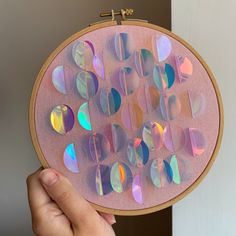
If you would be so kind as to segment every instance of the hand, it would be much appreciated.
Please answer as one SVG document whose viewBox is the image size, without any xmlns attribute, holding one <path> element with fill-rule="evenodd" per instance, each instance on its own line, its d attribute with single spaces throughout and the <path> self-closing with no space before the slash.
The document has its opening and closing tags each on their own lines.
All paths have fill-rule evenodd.
<svg viewBox="0 0 236 236">
<path fill-rule="evenodd" d="M 46 169 L 44 170 L 38 170 L 27 178 L 28 195 L 32 218 L 32 227 L 35 234 L 39 236 L 110 236 L 114 236 L 115 234 L 111 226 L 116 221 L 113 215 L 99 213 L 95 211 L 89 203 L 79 194 L 66 177 L 52 169 Z"/>
</svg>

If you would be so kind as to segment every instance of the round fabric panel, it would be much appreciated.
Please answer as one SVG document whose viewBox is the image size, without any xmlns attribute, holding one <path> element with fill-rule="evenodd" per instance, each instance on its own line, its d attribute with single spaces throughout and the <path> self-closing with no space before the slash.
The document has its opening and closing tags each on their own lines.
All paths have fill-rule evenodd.
<svg viewBox="0 0 236 236">
<path fill-rule="evenodd" d="M 159 27 L 147 23 L 139 24 L 134 22 L 120 25 L 112 24 L 101 24 L 101 26 L 92 26 L 76 34 L 63 43 L 49 58 L 42 69 L 35 83 L 31 102 L 30 115 L 31 131 L 34 145 L 40 160 L 45 167 L 52 167 L 68 177 L 80 194 L 95 206 L 99 210 L 116 214 L 127 215 L 142 214 L 162 209 L 172 204 L 181 198 L 195 186 L 206 173 L 210 167 L 218 148 L 221 137 L 222 125 L 222 111 L 220 97 L 214 78 L 206 65 L 196 52 L 182 40 L 170 32 Z"/>
</svg>

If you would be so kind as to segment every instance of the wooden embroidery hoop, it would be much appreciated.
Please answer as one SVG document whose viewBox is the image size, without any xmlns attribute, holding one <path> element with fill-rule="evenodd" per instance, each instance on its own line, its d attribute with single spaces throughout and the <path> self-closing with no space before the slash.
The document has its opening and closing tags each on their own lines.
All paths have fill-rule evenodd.
<svg viewBox="0 0 236 236">
<path fill-rule="evenodd" d="M 206 63 L 201 57 L 194 49 L 194 48 L 182 39 L 173 33 L 159 26 L 152 24 L 146 22 L 142 20 L 126 20 L 125 15 L 133 14 L 129 10 L 133 9 L 125 9 L 127 10 L 122 10 L 118 13 L 113 11 L 113 9 L 111 13 L 102 13 L 101 16 L 112 16 L 112 20 L 101 22 L 96 23 L 76 33 L 67 39 L 56 48 L 47 59 L 40 71 L 38 75 L 34 84 L 30 101 L 29 110 L 29 125 L 31 138 L 37 155 L 40 162 L 45 169 L 50 167 L 45 157 L 44 156 L 39 143 L 36 131 L 35 120 L 35 106 L 37 95 L 38 90 L 42 79 L 47 69 L 56 56 L 68 45 L 73 41 L 87 33 L 92 31 L 106 27 L 119 25 L 119 23 L 122 25 L 128 25 L 146 27 L 151 29 L 156 30 L 168 35 L 178 41 L 193 53 L 193 54 L 200 62 L 207 72 L 214 88 L 217 98 L 218 105 L 219 109 L 219 131 L 215 147 L 210 160 L 204 170 L 194 183 L 190 186 L 184 191 L 172 199 L 159 205 L 148 208 L 143 209 L 131 210 L 122 210 L 109 208 L 98 205 L 94 203 L 91 203 L 93 207 L 97 210 L 102 212 L 109 213 L 117 215 L 141 215 L 150 213 L 161 210 L 170 206 L 177 202 L 183 198 L 199 185 L 200 183 L 207 174 L 214 162 L 218 153 L 221 143 L 223 134 L 224 120 L 223 104 L 220 92 L 213 74 Z M 118 23 L 114 18 L 114 16 L 119 14 L 122 15 L 122 20 Z"/>
</svg>

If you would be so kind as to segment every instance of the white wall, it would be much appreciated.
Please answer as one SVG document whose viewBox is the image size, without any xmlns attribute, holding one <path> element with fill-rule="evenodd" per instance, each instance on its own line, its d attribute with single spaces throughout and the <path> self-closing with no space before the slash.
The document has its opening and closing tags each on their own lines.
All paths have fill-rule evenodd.
<svg viewBox="0 0 236 236">
<path fill-rule="evenodd" d="M 214 165 L 207 176 L 197 189 L 173 207 L 173 236 L 235 236 L 236 234 L 236 219 L 235 215 L 236 209 L 236 169 L 236 107 L 235 105 L 236 97 L 236 0 L 172 0 L 172 30 L 190 43 L 199 52 L 209 65 L 215 75 L 222 94 L 225 113 L 225 127 L 223 141 L 220 152 Z"/>
</svg>

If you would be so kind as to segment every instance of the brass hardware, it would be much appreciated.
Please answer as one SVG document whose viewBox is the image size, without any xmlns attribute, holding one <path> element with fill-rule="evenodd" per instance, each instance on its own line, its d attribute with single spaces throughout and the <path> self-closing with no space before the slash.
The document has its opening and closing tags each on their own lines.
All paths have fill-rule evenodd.
<svg viewBox="0 0 236 236">
<path fill-rule="evenodd" d="M 96 25 L 102 23 L 111 21 L 113 22 L 117 22 L 117 24 L 121 24 L 122 21 L 134 21 L 147 22 L 145 23 L 149 22 L 147 20 L 137 19 L 129 19 L 125 18 L 128 16 L 132 16 L 134 12 L 134 10 L 132 9 L 128 9 L 128 8 L 126 9 L 121 9 L 120 11 L 116 11 L 112 9 L 111 12 L 106 12 L 100 13 L 100 17 L 106 17 L 111 16 L 111 19 L 107 20 L 100 21 L 93 23 L 92 23 L 88 26 Z M 116 21 L 115 16 L 117 16 L 117 15 L 121 16 L 121 22 Z"/>
<path fill-rule="evenodd" d="M 113 21 L 114 19 L 115 21 L 115 16 L 120 15 L 122 18 L 122 20 L 126 20 L 126 16 L 132 16 L 134 11 L 133 9 L 122 9 L 119 11 L 114 11 L 112 8 L 111 12 L 107 12 L 103 13 L 100 14 L 101 17 L 106 17 L 111 16 Z"/>
</svg>

